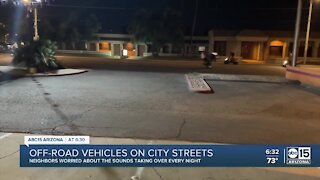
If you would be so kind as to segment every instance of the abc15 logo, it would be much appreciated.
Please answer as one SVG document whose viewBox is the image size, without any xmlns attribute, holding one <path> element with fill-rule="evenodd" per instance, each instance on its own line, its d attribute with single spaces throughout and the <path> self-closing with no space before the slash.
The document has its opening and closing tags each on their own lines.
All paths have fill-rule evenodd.
<svg viewBox="0 0 320 180">
<path fill-rule="evenodd" d="M 311 160 L 311 147 L 288 147 L 287 150 L 287 158 L 290 159 L 308 160 Z"/>
</svg>

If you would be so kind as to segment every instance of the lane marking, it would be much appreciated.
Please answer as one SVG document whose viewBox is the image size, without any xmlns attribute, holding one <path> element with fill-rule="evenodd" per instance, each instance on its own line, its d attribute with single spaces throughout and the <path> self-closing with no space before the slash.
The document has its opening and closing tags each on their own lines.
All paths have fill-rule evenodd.
<svg viewBox="0 0 320 180">
<path fill-rule="evenodd" d="M 7 133 L 5 134 L 1 136 L 0 135 L 0 140 L 10 136 L 13 134 L 11 133 Z"/>
</svg>

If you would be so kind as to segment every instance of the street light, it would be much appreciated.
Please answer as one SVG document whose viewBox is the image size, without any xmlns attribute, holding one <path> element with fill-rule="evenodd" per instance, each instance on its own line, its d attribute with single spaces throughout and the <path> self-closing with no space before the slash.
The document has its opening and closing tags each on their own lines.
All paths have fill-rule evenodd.
<svg viewBox="0 0 320 180">
<path fill-rule="evenodd" d="M 14 5 L 23 5 L 27 7 L 30 11 L 34 13 L 34 38 L 33 36 L 34 41 L 38 41 L 40 39 L 38 31 L 38 6 L 42 4 L 43 3 L 51 1 L 49 0 L 2 0 L 1 3 L 4 4 L 12 3 Z"/>
<path fill-rule="evenodd" d="M 22 2 L 26 7 L 30 8 L 30 11 L 34 13 L 34 35 L 33 39 L 34 41 L 38 41 L 40 38 L 38 31 L 38 11 L 37 6 L 42 3 L 42 0 L 22 0 Z"/>
<path fill-rule="evenodd" d="M 306 36 L 305 46 L 304 53 L 304 63 L 305 65 L 307 61 L 308 49 L 309 45 L 310 31 L 311 21 L 312 17 L 313 3 L 314 0 L 310 0 L 309 14 L 308 19 L 307 31 Z M 318 1 L 320 0 L 315 0 Z"/>
</svg>

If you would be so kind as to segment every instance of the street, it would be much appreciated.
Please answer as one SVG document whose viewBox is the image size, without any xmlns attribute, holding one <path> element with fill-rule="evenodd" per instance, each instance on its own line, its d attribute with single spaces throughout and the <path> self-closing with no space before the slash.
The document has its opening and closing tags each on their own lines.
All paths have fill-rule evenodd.
<svg viewBox="0 0 320 180">
<path fill-rule="evenodd" d="M 69 76 L 53 77 L 24 77 L 12 79 L 3 78 L 0 82 L 0 144 L 1 148 L 0 155 L 0 172 L 2 179 L 22 179 L 29 176 L 35 179 L 44 179 L 48 177 L 55 179 L 131 179 L 136 173 L 143 179 L 253 179 L 306 179 L 311 180 L 319 178 L 319 168 L 175 168 L 40 168 L 18 168 L 19 154 L 17 148 L 22 143 L 25 133 L 60 135 L 90 135 L 92 144 L 147 144 L 151 142 L 157 144 L 213 143 L 234 144 L 315 144 L 319 143 L 320 129 L 320 113 L 318 108 L 320 91 L 314 88 L 302 86 L 292 83 L 270 83 L 263 81 L 252 81 L 206 80 L 212 89 L 213 93 L 198 93 L 189 91 L 187 81 L 185 77 L 185 73 L 208 73 L 235 74 L 241 79 L 241 74 L 258 75 L 270 75 L 276 77 L 283 78 L 285 69 L 278 65 L 262 65 L 242 64 L 237 66 L 231 65 L 224 65 L 220 62 L 215 64 L 213 69 L 204 69 L 201 62 L 185 61 L 168 61 L 108 60 L 99 58 L 59 57 L 60 62 L 68 68 L 79 68 L 90 69 L 87 73 Z M 8 65 L 11 56 L 4 55 L 0 61 L 0 65 Z"/>
<path fill-rule="evenodd" d="M 320 127 L 318 105 L 320 101 L 319 90 L 289 83 L 273 83 L 218 81 L 207 81 L 213 90 L 214 94 L 200 94 L 189 91 L 184 74 L 188 72 L 224 73 L 247 74 L 280 75 L 284 73 L 284 68 L 273 65 L 241 65 L 237 66 L 218 64 L 211 70 L 204 69 L 199 62 L 176 61 L 172 62 L 164 61 L 121 61 L 109 60 L 105 62 L 98 58 L 59 57 L 62 63 L 67 67 L 92 69 L 87 73 L 73 76 L 33 78 L 22 78 L 9 82 L 3 82 L 0 86 L 0 110 L 1 116 L 0 125 L 0 132 L 22 132 L 46 134 L 83 134 L 92 136 L 103 137 L 182 140 L 202 142 L 250 144 L 255 143 L 311 143 L 319 143 Z"/>
<path fill-rule="evenodd" d="M 320 56 L 319 1 L 221 1 L 217 0 L 171 1 L 128 1 L 122 0 L 94 1 L 80 0 L 75 1 L 49 0 L 0 0 L 0 180 L 193 180 L 320 180 Z"/>
<path fill-rule="evenodd" d="M 58 56 L 58 60 L 64 65 L 68 68 L 81 68 L 99 70 L 127 71 L 146 72 L 158 72 L 181 73 L 188 73 L 192 72 L 207 73 L 237 74 L 266 75 L 273 75 L 284 76 L 286 70 L 280 65 L 264 65 L 248 64 L 232 65 L 234 64 L 224 65 L 221 58 L 217 63 L 213 63 L 213 69 L 207 69 L 202 65 L 202 61 L 199 59 L 198 61 L 190 60 L 183 61 L 179 60 L 118 60 L 111 60 L 106 58 L 90 57 L 61 56 Z"/>
</svg>

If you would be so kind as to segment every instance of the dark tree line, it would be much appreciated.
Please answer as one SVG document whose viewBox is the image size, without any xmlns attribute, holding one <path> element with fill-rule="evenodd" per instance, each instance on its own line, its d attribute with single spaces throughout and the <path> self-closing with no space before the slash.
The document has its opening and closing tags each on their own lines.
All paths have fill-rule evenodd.
<svg viewBox="0 0 320 180">
<path fill-rule="evenodd" d="M 84 12 L 78 11 L 72 11 L 64 14 L 63 18 L 58 18 L 55 16 L 46 16 L 46 8 L 39 8 L 39 19 L 38 26 L 39 34 L 41 39 L 49 39 L 57 42 L 60 44 L 64 44 L 64 46 L 69 46 L 74 47 L 74 44 L 80 42 L 84 40 L 89 40 L 93 38 L 94 34 L 98 33 L 101 29 L 101 25 L 99 20 L 95 14 L 89 14 Z M 7 17 L 3 23 L 7 26 L 4 28 L 0 28 L 0 36 L 9 33 L 11 42 L 21 41 L 24 42 L 28 42 L 32 41 L 34 33 L 33 20 L 34 20 L 32 12 L 27 11 L 27 9 L 20 6 L 19 7 L 11 6 L 4 7 L 10 9 L 6 13 L 12 15 Z"/>
<path fill-rule="evenodd" d="M 152 10 L 147 10 L 143 9 L 143 10 L 138 11 L 134 17 L 132 22 L 129 28 L 129 33 L 133 35 L 133 42 L 141 42 L 152 45 L 152 52 L 154 56 L 157 56 L 161 47 L 167 43 L 171 43 L 177 46 L 181 46 L 184 41 L 183 24 L 182 17 L 180 12 L 172 9 L 156 10 L 158 11 Z"/>
<path fill-rule="evenodd" d="M 43 19 L 40 25 L 40 34 L 41 38 L 48 39 L 55 41 L 65 46 L 70 45 L 72 49 L 76 49 L 75 44 L 84 40 L 88 40 L 93 39 L 95 34 L 101 30 L 101 26 L 100 22 L 97 17 L 93 14 L 88 15 L 75 12 L 70 12 L 66 18 L 61 20 L 61 19 L 57 20 L 53 19 Z"/>
</svg>

